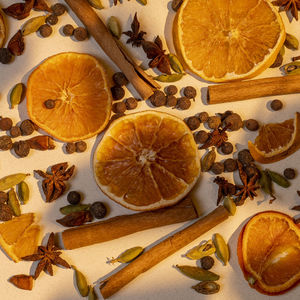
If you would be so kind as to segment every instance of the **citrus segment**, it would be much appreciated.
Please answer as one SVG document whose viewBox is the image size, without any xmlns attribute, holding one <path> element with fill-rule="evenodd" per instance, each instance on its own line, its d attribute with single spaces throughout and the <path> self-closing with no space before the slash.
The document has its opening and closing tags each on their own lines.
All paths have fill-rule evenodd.
<svg viewBox="0 0 300 300">
<path fill-rule="evenodd" d="M 188 0 L 183 3 L 176 16 L 173 26 L 173 35 L 175 47 L 179 56 L 184 62 L 187 68 L 204 79 L 211 81 L 220 82 L 254 77 L 261 72 L 270 66 L 274 61 L 285 40 L 285 32 L 283 23 L 280 16 L 275 8 L 266 0 L 253 0 L 249 1 L 229 0 Z"/>
<path fill-rule="evenodd" d="M 44 130 L 55 137 L 63 141 L 73 141 L 85 139 L 95 135 L 104 129 L 109 119 L 111 110 L 111 95 L 107 85 L 106 76 L 103 67 L 97 59 L 92 56 L 87 54 L 71 53 L 61 53 L 47 59 L 38 66 L 31 74 L 27 83 L 27 109 L 31 120 Z M 51 109 L 46 108 L 44 102 L 49 99 L 55 100 L 55 106 Z"/>
<path fill-rule="evenodd" d="M 238 248 L 239 262 L 246 278 L 252 277 L 256 282 L 253 287 L 262 293 L 271 294 L 282 293 L 299 282 L 300 278 L 300 229 L 289 216 L 278 212 L 268 211 L 256 215 L 250 219 L 243 229 L 240 235 Z"/>
<path fill-rule="evenodd" d="M 114 121 L 105 134 L 97 148 L 94 157 L 94 173 L 97 182 L 102 191 L 115 201 L 130 209 L 139 210 L 150 210 L 175 204 L 186 195 L 197 181 L 200 171 L 200 163 L 198 151 L 192 133 L 183 121 L 178 118 L 162 112 L 147 112 L 147 111 L 126 116 Z"/>
</svg>

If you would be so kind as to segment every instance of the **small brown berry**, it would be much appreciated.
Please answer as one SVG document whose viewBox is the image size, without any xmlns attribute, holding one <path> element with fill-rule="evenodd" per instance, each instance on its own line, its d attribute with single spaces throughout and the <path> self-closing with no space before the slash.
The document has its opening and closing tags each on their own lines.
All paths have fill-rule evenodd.
<svg viewBox="0 0 300 300">
<path fill-rule="evenodd" d="M 112 78 L 115 84 L 120 86 L 124 86 L 128 84 L 129 82 L 125 75 L 121 72 L 116 72 L 118 73 L 114 73 Z"/>
<path fill-rule="evenodd" d="M 222 122 L 229 116 L 233 114 L 233 112 L 229 110 L 228 110 L 223 113 L 218 113 L 218 114 L 220 117 Z"/>
<path fill-rule="evenodd" d="M 127 110 L 131 110 L 137 108 L 138 104 L 138 103 L 137 99 L 136 99 L 132 97 L 128 98 L 125 101 L 125 103 Z"/>
<path fill-rule="evenodd" d="M 125 95 L 125 90 L 120 86 L 116 85 L 116 86 L 111 87 L 111 91 L 113 99 L 116 100 L 121 100 Z"/>
<path fill-rule="evenodd" d="M 52 34 L 53 30 L 51 26 L 47 24 L 42 24 L 44 25 L 40 26 L 39 31 L 40 35 L 45 38 L 50 36 Z"/>
<path fill-rule="evenodd" d="M 60 16 L 64 14 L 67 10 L 66 6 L 60 3 L 57 3 L 55 4 L 51 7 L 53 12 L 56 16 Z"/>
<path fill-rule="evenodd" d="M 208 122 L 207 121 L 209 117 L 208 113 L 206 112 L 202 112 L 197 115 L 197 116 L 202 123 Z"/>
<path fill-rule="evenodd" d="M 198 129 L 196 128 L 199 128 L 200 124 L 200 120 L 197 117 L 193 116 L 194 117 L 189 117 L 186 122 L 191 131 Z"/>
<path fill-rule="evenodd" d="M 177 108 L 181 109 L 182 110 L 186 110 L 190 108 L 191 104 L 191 103 L 190 99 L 184 96 L 184 97 L 179 98 L 177 104 Z"/>
<path fill-rule="evenodd" d="M 55 100 L 51 99 L 49 99 L 45 101 L 44 104 L 47 109 L 53 109 L 55 106 Z"/>
<path fill-rule="evenodd" d="M 47 17 L 45 21 L 50 25 L 56 25 L 58 21 L 58 17 L 54 14 L 51 14 L 51 15 Z"/>
<path fill-rule="evenodd" d="M 238 114 L 234 113 L 233 113 L 224 119 L 224 122 L 225 126 L 229 125 L 228 129 L 232 131 L 236 131 L 243 127 L 243 122 L 241 118 Z"/>
<path fill-rule="evenodd" d="M 244 121 L 244 125 L 248 130 L 253 131 L 257 131 L 259 128 L 259 124 L 256 120 L 252 119 L 249 119 Z"/>
<path fill-rule="evenodd" d="M 283 104 L 280 100 L 276 99 L 272 101 L 270 105 L 272 110 L 277 111 L 282 109 L 283 105 Z"/>
<path fill-rule="evenodd" d="M 79 41 L 83 41 L 87 39 L 88 35 L 87 30 L 83 27 L 78 27 L 74 29 L 74 33 L 73 33 L 76 40 Z"/>
<path fill-rule="evenodd" d="M 124 113 L 126 110 L 126 104 L 123 102 L 116 102 L 118 103 L 114 103 L 112 107 L 113 112 L 117 114 Z"/>
<path fill-rule="evenodd" d="M 218 116 L 212 116 L 208 118 L 207 123 L 208 127 L 211 129 L 216 129 L 220 126 L 221 122 L 221 118 Z"/>
<path fill-rule="evenodd" d="M 286 168 L 284 171 L 284 176 L 288 179 L 294 179 L 296 177 L 296 173 L 294 169 L 290 168 Z"/>
<path fill-rule="evenodd" d="M 0 48 L 0 62 L 3 64 L 7 64 L 11 62 L 13 57 L 13 56 L 10 51 L 6 48 Z"/>
<path fill-rule="evenodd" d="M 178 91 L 178 88 L 174 85 L 170 85 L 165 88 L 165 93 L 169 96 L 175 95 Z"/>
<path fill-rule="evenodd" d="M 0 150 L 7 151 L 5 150 L 9 150 L 11 149 L 13 144 L 11 138 L 8 136 L 1 136 L 0 139 Z"/>
<path fill-rule="evenodd" d="M 75 152 L 76 150 L 76 148 L 75 143 L 70 142 L 68 143 L 67 143 L 65 147 L 66 153 L 71 154 Z"/>
<path fill-rule="evenodd" d="M 238 156 L 238 160 L 244 165 L 248 165 L 254 161 L 254 160 L 249 150 L 248 149 L 244 149 L 240 151 L 239 150 Z"/>
<path fill-rule="evenodd" d="M 183 92 L 184 96 L 185 96 L 190 99 L 195 99 L 195 98 L 197 94 L 197 93 L 195 88 L 191 86 L 188 86 L 184 88 Z"/>
<path fill-rule="evenodd" d="M 25 119 L 27 120 L 22 121 L 20 125 L 21 132 L 23 136 L 31 135 L 34 131 L 35 129 L 33 124 L 29 119 Z"/>
<path fill-rule="evenodd" d="M 166 106 L 169 107 L 175 107 L 177 104 L 177 100 L 176 96 L 172 95 L 168 95 L 166 99 Z"/>
<path fill-rule="evenodd" d="M 8 199 L 8 194 L 6 192 L 0 191 L 0 203 L 4 203 L 3 204 L 7 203 Z"/>
<path fill-rule="evenodd" d="M 74 32 L 74 28 L 73 25 L 70 24 L 66 24 L 65 27 L 64 25 L 62 30 L 64 35 L 67 36 L 72 36 Z"/>
<path fill-rule="evenodd" d="M 20 130 L 19 126 L 15 125 L 17 126 L 12 126 L 10 130 L 10 136 L 14 138 L 20 136 L 21 134 L 21 128 Z"/>
<path fill-rule="evenodd" d="M 26 157 L 29 153 L 30 149 L 30 145 L 25 141 L 19 141 L 14 143 L 13 142 L 13 147 L 16 154 L 17 155 L 20 157 Z"/>
<path fill-rule="evenodd" d="M 5 130 L 10 130 L 12 126 L 13 123 L 11 119 L 6 117 L 5 118 L 1 118 L 0 121 L 0 130 L 7 131 Z"/>
<path fill-rule="evenodd" d="M 210 256 L 205 256 L 201 258 L 200 261 L 201 262 L 201 266 L 204 270 L 208 270 L 212 268 L 214 264 L 214 259 Z"/>
<path fill-rule="evenodd" d="M 237 165 L 237 161 L 235 159 L 229 158 L 225 160 L 224 163 L 224 168 L 226 172 L 232 172 L 236 170 L 237 170 L 238 166 Z"/>
<path fill-rule="evenodd" d="M 256 164 L 252 164 L 248 165 L 244 167 L 244 171 L 246 172 L 248 178 L 254 177 L 253 176 L 258 174 L 258 170 L 256 166 L 254 165 Z"/>
<path fill-rule="evenodd" d="M 197 132 L 194 137 L 196 143 L 199 144 L 197 143 L 203 144 L 208 140 L 209 136 L 209 135 L 206 131 L 202 130 L 201 130 Z"/>
<path fill-rule="evenodd" d="M 4 203 L 0 203 L 0 220 L 3 221 L 8 221 L 12 219 L 13 215 L 13 214 L 12 210 L 10 206 Z"/>
<path fill-rule="evenodd" d="M 228 142 L 224 142 L 221 147 L 221 150 L 223 154 L 228 155 L 226 154 L 231 154 L 233 151 L 233 147 L 232 143 Z"/>
<path fill-rule="evenodd" d="M 160 90 L 156 90 L 153 94 L 149 99 L 152 105 L 156 107 L 158 107 L 162 106 L 166 104 L 166 98 L 165 94 L 161 91 Z"/>
<path fill-rule="evenodd" d="M 218 175 L 224 172 L 224 164 L 221 162 L 215 162 L 212 166 L 211 171 L 216 175 Z"/>
<path fill-rule="evenodd" d="M 79 141 L 75 143 L 76 151 L 76 152 L 81 153 L 85 151 L 86 151 L 87 147 L 87 146 L 86 142 L 82 141 Z"/>
</svg>

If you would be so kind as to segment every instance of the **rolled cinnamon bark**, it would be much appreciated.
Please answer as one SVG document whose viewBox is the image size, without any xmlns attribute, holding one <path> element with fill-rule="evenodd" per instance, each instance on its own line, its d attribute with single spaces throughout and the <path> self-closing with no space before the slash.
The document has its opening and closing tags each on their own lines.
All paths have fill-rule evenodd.
<svg viewBox="0 0 300 300">
<path fill-rule="evenodd" d="M 209 104 L 216 104 L 236 101 L 262 97 L 296 93 L 300 93 L 300 75 L 290 75 L 288 76 L 276 77 L 237 82 L 214 85 L 209 86 L 207 94 L 207 100 Z"/>
<path fill-rule="evenodd" d="M 183 222 L 197 218 L 198 216 L 191 199 L 188 197 L 173 207 L 163 208 L 158 210 L 132 214 L 130 215 L 123 215 L 114 217 L 107 220 L 94 223 L 74 228 L 68 229 L 62 232 L 62 241 L 65 249 L 69 250 L 107 241 L 111 240 L 140 231 L 161 226 Z"/>
<path fill-rule="evenodd" d="M 222 206 L 220 206 L 206 216 L 200 219 L 188 227 L 167 238 L 152 248 L 145 252 L 122 269 L 106 279 L 100 284 L 100 292 L 105 299 L 111 296 L 117 292 L 123 287 L 139 275 L 148 270 L 183 247 L 187 245 L 203 234 L 222 222 L 229 217 L 229 212 Z"/>
</svg>

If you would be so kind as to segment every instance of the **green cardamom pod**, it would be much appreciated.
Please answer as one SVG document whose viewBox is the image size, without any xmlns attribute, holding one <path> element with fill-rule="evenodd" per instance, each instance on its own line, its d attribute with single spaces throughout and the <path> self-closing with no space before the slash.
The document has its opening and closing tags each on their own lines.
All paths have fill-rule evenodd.
<svg viewBox="0 0 300 300">
<path fill-rule="evenodd" d="M 168 57 L 170 64 L 170 65 L 174 72 L 179 73 L 179 74 L 184 73 L 184 70 L 182 65 L 177 56 L 173 54 L 169 54 Z"/>
<path fill-rule="evenodd" d="M 212 294 L 218 293 L 220 289 L 220 285 L 218 283 L 211 281 L 204 282 L 206 281 L 202 282 L 201 282 L 194 286 L 191 287 L 196 291 L 196 292 L 207 295 Z"/>
<path fill-rule="evenodd" d="M 181 73 L 181 74 L 176 73 L 176 74 L 165 75 L 165 74 L 154 77 L 153 79 L 157 81 L 164 82 L 175 82 L 180 80 L 185 75 Z"/>
<path fill-rule="evenodd" d="M 216 253 L 218 257 L 223 263 L 225 265 L 226 265 L 229 259 L 229 249 L 227 244 L 224 239 L 220 234 L 216 233 L 215 235 L 214 233 L 212 240 L 214 245 L 216 249 Z"/>
<path fill-rule="evenodd" d="M 104 6 L 102 4 L 101 0 L 88 0 L 89 4 L 93 7 L 100 10 L 104 8 Z"/>
<path fill-rule="evenodd" d="M 21 32 L 22 30 L 22 35 L 25 36 L 35 32 L 44 24 L 47 17 L 47 15 L 43 16 L 34 17 L 25 22 L 23 26 L 22 27 Z"/>
<path fill-rule="evenodd" d="M 120 254 L 117 258 L 113 258 L 107 262 L 109 263 L 113 263 L 118 262 L 123 263 L 127 263 L 131 261 L 141 254 L 142 253 L 144 249 L 142 247 L 138 246 L 129 249 Z"/>
<path fill-rule="evenodd" d="M 298 39 L 294 36 L 288 33 L 286 35 L 286 39 L 284 43 L 285 46 L 289 49 L 294 50 L 298 50 L 299 48 L 299 43 Z"/>
<path fill-rule="evenodd" d="M 90 205 L 86 204 L 79 204 L 77 205 L 68 205 L 60 208 L 60 212 L 65 215 L 67 215 L 71 213 L 87 210 L 90 208 Z"/>
<path fill-rule="evenodd" d="M 98 299 L 96 294 L 95 293 L 94 288 L 93 286 L 89 286 L 89 289 L 88 300 L 96 300 Z"/>
<path fill-rule="evenodd" d="M 272 171 L 268 169 L 266 171 L 270 177 L 272 181 L 276 183 L 277 184 L 282 187 L 287 188 L 290 186 L 290 182 L 284 177 L 280 174 Z"/>
<path fill-rule="evenodd" d="M 260 171 L 260 176 L 259 183 L 262 189 L 265 193 L 269 195 L 274 199 L 271 200 L 275 200 L 276 198 L 273 193 L 272 182 L 272 181 L 268 173 L 269 172 L 264 171 Z"/>
<path fill-rule="evenodd" d="M 205 243 L 201 245 L 195 247 L 191 249 L 187 252 L 185 256 L 189 258 L 189 259 L 196 260 L 200 259 L 205 256 L 209 256 L 213 254 L 216 250 L 211 240 L 210 240 Z"/>
<path fill-rule="evenodd" d="M 300 74 L 300 61 L 294 61 L 294 62 L 284 65 L 283 68 L 285 75 L 295 75 Z"/>
<path fill-rule="evenodd" d="M 11 188 L 8 194 L 8 204 L 11 208 L 15 216 L 19 216 L 21 215 L 21 211 L 20 204 L 17 198 L 17 196 L 13 188 Z"/>
<path fill-rule="evenodd" d="M 15 85 L 11 92 L 10 97 L 11 108 L 14 108 L 14 106 L 19 104 L 25 97 L 25 87 L 23 83 L 19 83 Z"/>
<path fill-rule="evenodd" d="M 21 173 L 17 173 L 15 174 L 9 175 L 4 177 L 0 179 L 0 191 L 4 191 L 9 189 L 20 183 L 21 181 L 25 181 L 23 180 L 30 174 Z"/>
<path fill-rule="evenodd" d="M 136 1 L 142 4 L 142 5 L 146 5 L 147 4 L 147 0 L 138 0 Z"/>
<path fill-rule="evenodd" d="M 75 274 L 76 284 L 78 289 L 81 296 L 84 297 L 88 296 L 89 292 L 89 289 L 86 278 L 85 277 L 76 267 L 72 265 L 73 270 L 74 268 Z"/>
<path fill-rule="evenodd" d="M 223 205 L 232 216 L 235 215 L 236 211 L 236 205 L 233 199 L 233 197 L 229 196 L 227 196 L 224 198 Z"/>
<path fill-rule="evenodd" d="M 193 279 L 201 281 L 215 281 L 219 279 L 220 277 L 220 276 L 210 271 L 203 269 L 199 267 L 185 265 L 181 266 L 177 265 L 175 266 L 185 275 Z"/>
<path fill-rule="evenodd" d="M 20 201 L 24 204 L 26 204 L 29 200 L 29 188 L 26 182 L 23 181 L 19 183 L 17 187 L 18 196 Z"/>
<path fill-rule="evenodd" d="M 202 157 L 201 164 L 201 168 L 203 172 L 208 172 L 211 168 L 215 161 L 216 157 L 216 154 L 214 146 L 207 154 Z"/>
<path fill-rule="evenodd" d="M 111 16 L 108 21 L 107 26 L 112 35 L 118 39 L 120 38 L 122 32 L 121 29 L 119 22 L 117 18 L 113 16 Z"/>
</svg>

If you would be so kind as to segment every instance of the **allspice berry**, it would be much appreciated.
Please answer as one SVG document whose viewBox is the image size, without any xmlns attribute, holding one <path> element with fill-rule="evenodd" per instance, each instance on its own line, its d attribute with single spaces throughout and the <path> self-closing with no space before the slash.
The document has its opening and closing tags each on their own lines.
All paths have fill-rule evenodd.
<svg viewBox="0 0 300 300">
<path fill-rule="evenodd" d="M 170 85 L 165 88 L 165 93 L 170 96 L 174 95 L 178 92 L 178 88 L 174 85 Z"/>
<path fill-rule="evenodd" d="M 224 163 L 224 168 L 226 172 L 232 172 L 236 170 L 237 170 L 238 166 L 237 165 L 237 161 L 235 159 L 229 158 L 225 160 Z"/>
<path fill-rule="evenodd" d="M 74 28 L 73 25 L 69 24 L 66 24 L 63 28 L 62 30 L 64 35 L 67 36 L 72 36 L 74 32 Z"/>
<path fill-rule="evenodd" d="M 66 6 L 60 3 L 57 3 L 55 4 L 51 7 L 53 12 L 56 16 L 60 16 L 64 14 L 67 10 Z"/>
<path fill-rule="evenodd" d="M 50 36 L 51 35 L 53 31 L 52 27 L 48 24 L 42 24 L 44 25 L 40 26 L 39 31 L 40 35 L 45 38 Z"/>
<path fill-rule="evenodd" d="M 221 118 L 218 116 L 212 116 L 208 118 L 207 123 L 208 127 L 211 129 L 217 129 L 221 124 Z"/>
<path fill-rule="evenodd" d="M 11 62 L 13 57 L 13 56 L 10 51 L 6 48 L 0 48 L 0 63 L 5 64 L 7 64 Z"/>
<path fill-rule="evenodd" d="M 160 90 L 156 90 L 153 94 L 149 99 L 152 105 L 156 107 L 158 107 L 162 106 L 166 104 L 166 98 L 165 94 L 161 91 Z"/>
<path fill-rule="evenodd" d="M 205 256 L 200 259 L 201 265 L 201 267 L 205 270 L 209 270 L 213 267 L 214 263 L 214 261 L 213 257 L 209 256 Z"/>
<path fill-rule="evenodd" d="M 114 100 L 121 100 L 125 95 L 125 91 L 121 86 L 117 85 L 115 87 L 114 85 L 111 89 L 112 96 Z"/>
<path fill-rule="evenodd" d="M 21 134 L 21 128 L 20 130 L 19 126 L 15 125 L 17 126 L 12 126 L 10 130 L 10 136 L 14 138 L 20 136 Z"/>
<path fill-rule="evenodd" d="M 124 86 L 128 84 L 129 82 L 125 75 L 123 75 L 125 74 L 121 72 L 118 72 L 114 73 L 112 78 L 115 84 L 120 86 Z"/>
<path fill-rule="evenodd" d="M 184 96 L 185 96 L 190 99 L 195 99 L 195 98 L 197 94 L 197 93 L 195 88 L 191 86 L 188 86 L 184 88 L 183 92 Z"/>
<path fill-rule="evenodd" d="M 243 122 L 240 116 L 236 113 L 232 113 L 224 119 L 224 122 L 225 126 L 228 126 L 228 129 L 232 131 L 236 131 L 243 127 Z"/>
<path fill-rule="evenodd" d="M 21 132 L 23 136 L 31 135 L 34 131 L 35 130 L 34 125 L 29 119 L 25 119 L 27 120 L 22 121 L 20 125 Z"/>
<path fill-rule="evenodd" d="M 114 103 L 112 107 L 112 111 L 117 114 L 124 113 L 126 110 L 126 104 L 123 102 L 116 102 L 118 103 Z"/>
<path fill-rule="evenodd" d="M 87 39 L 88 38 L 88 34 L 86 29 L 83 27 L 77 27 L 76 29 L 75 27 L 73 34 L 76 40 L 79 41 L 83 41 Z"/>
<path fill-rule="evenodd" d="M 296 173 L 294 169 L 290 168 L 286 168 L 284 171 L 284 176 L 288 179 L 294 179 L 296 177 Z"/>
<path fill-rule="evenodd" d="M 208 122 L 207 121 L 209 117 L 208 113 L 206 112 L 202 112 L 197 115 L 197 116 L 202 123 Z"/>
<path fill-rule="evenodd" d="M 186 110 L 190 108 L 191 104 L 191 100 L 188 98 L 184 96 L 184 97 L 179 98 L 177 104 L 177 108 L 181 109 L 182 110 Z"/>
<path fill-rule="evenodd" d="M 25 141 L 19 141 L 14 143 L 13 144 L 13 148 L 17 156 L 22 157 L 22 158 L 28 156 L 28 155 L 30 151 L 30 145 Z"/>
<path fill-rule="evenodd" d="M 76 148 L 75 143 L 70 142 L 68 143 L 67 143 L 65 147 L 66 153 L 71 154 L 75 152 L 76 150 Z"/>
<path fill-rule="evenodd" d="M 12 129 L 11 128 L 13 123 L 11 119 L 6 117 L 5 118 L 1 118 L 0 121 L 0 130 L 4 131 Z"/>
<path fill-rule="evenodd" d="M 199 144 L 203 144 L 208 140 L 209 136 L 209 135 L 206 131 L 202 130 L 198 131 L 194 136 L 195 141 L 198 145 L 199 142 Z"/>
<path fill-rule="evenodd" d="M 81 153 L 85 151 L 86 151 L 87 147 L 87 146 L 86 142 L 82 141 L 79 141 L 75 143 L 76 151 L 76 152 Z"/>
<path fill-rule="evenodd" d="M 58 17 L 54 14 L 51 14 L 51 15 L 47 17 L 45 21 L 50 25 L 56 25 L 58 21 Z"/>
<path fill-rule="evenodd" d="M 272 101 L 270 107 L 271 105 L 271 109 L 275 111 L 281 110 L 283 106 L 283 104 L 280 100 L 276 99 Z"/>
<path fill-rule="evenodd" d="M 254 119 L 249 119 L 244 121 L 244 125 L 248 130 L 253 131 L 257 131 L 259 129 L 259 125 L 258 121 L 257 121 Z"/>
<path fill-rule="evenodd" d="M 8 136 L 1 136 L 0 139 L 0 150 L 4 151 L 9 150 L 12 148 L 13 144 L 11 138 Z"/>
<path fill-rule="evenodd" d="M 197 129 L 197 127 L 198 129 L 200 125 L 200 121 L 197 117 L 193 116 L 194 117 L 189 117 L 186 122 L 186 123 L 190 129 L 191 131 L 192 129 L 192 131 Z"/>
<path fill-rule="evenodd" d="M 136 99 L 132 97 L 128 98 L 125 101 L 125 103 L 127 110 L 131 110 L 137 108 L 138 104 L 138 103 L 137 99 Z"/>
<path fill-rule="evenodd" d="M 254 160 L 249 150 L 248 149 L 244 149 L 240 151 L 239 150 L 238 156 L 238 160 L 244 165 L 248 165 L 254 161 Z"/>
<path fill-rule="evenodd" d="M 169 107 L 175 107 L 177 104 L 177 100 L 176 96 L 172 95 L 168 95 L 166 99 L 166 106 Z"/>
<path fill-rule="evenodd" d="M 227 155 L 232 153 L 233 151 L 233 147 L 232 143 L 228 142 L 224 142 L 221 147 L 221 150 L 223 154 Z"/>
<path fill-rule="evenodd" d="M 218 175 L 224 172 L 224 164 L 221 162 L 215 162 L 212 166 L 211 171 L 216 175 Z"/>
</svg>

